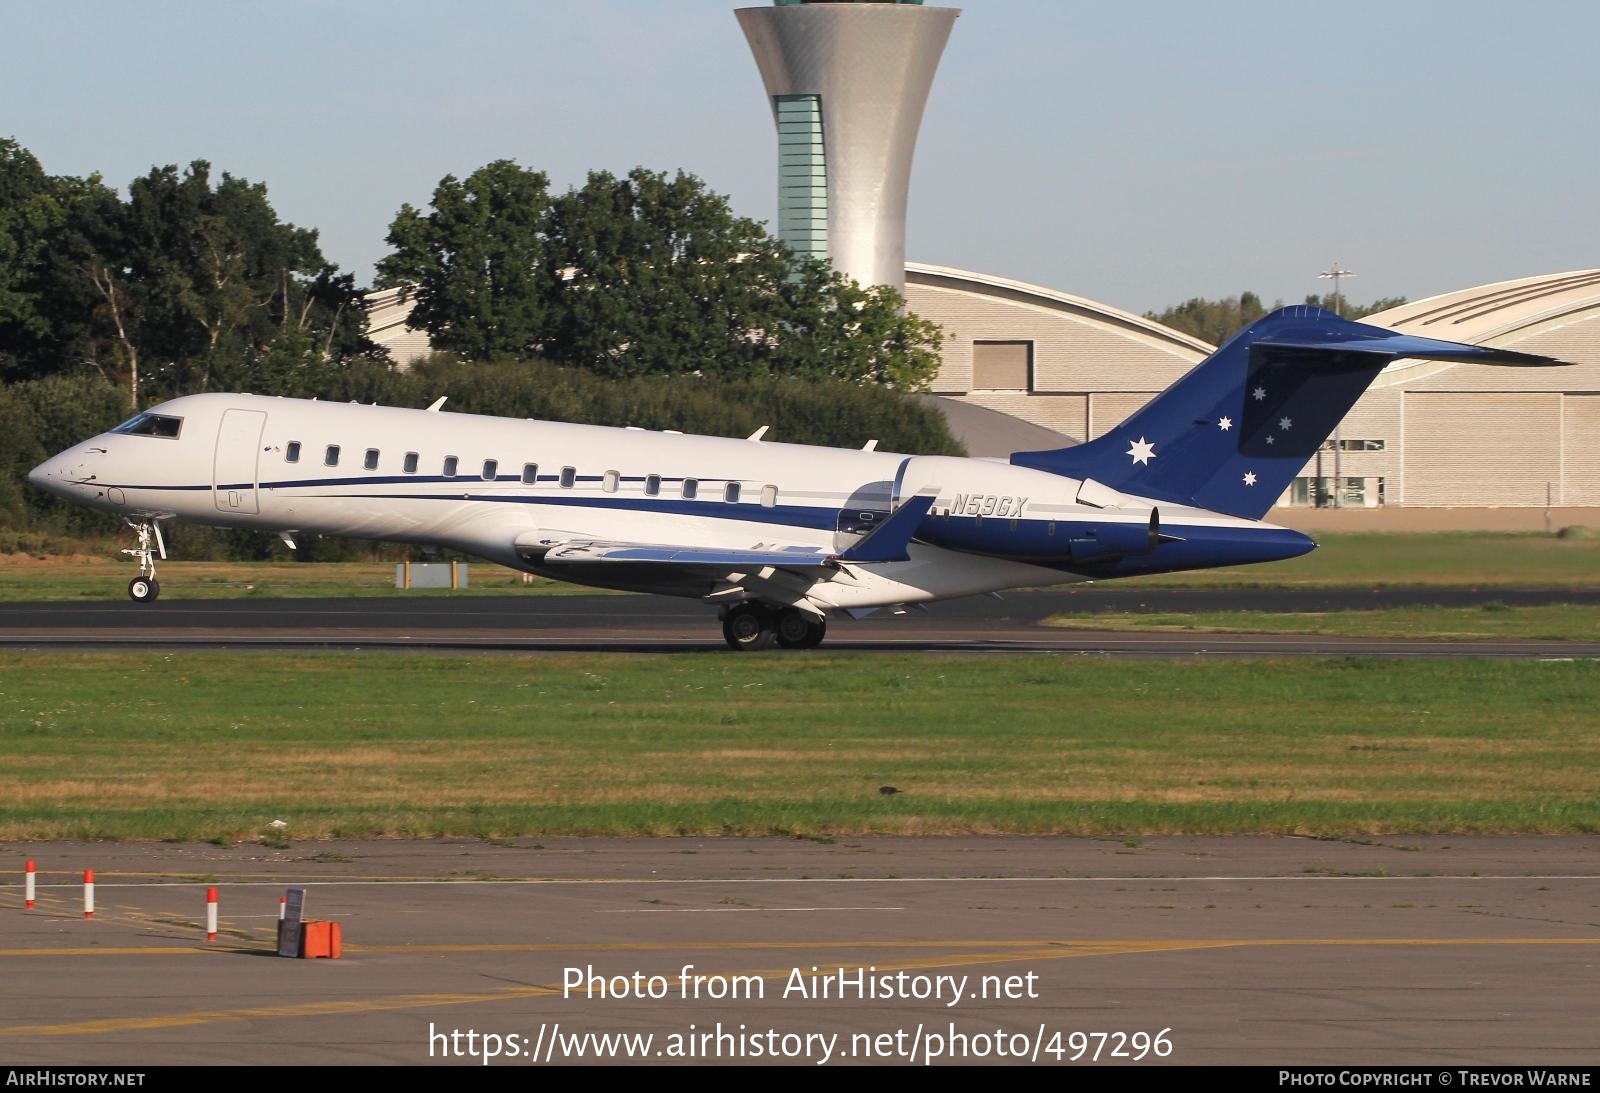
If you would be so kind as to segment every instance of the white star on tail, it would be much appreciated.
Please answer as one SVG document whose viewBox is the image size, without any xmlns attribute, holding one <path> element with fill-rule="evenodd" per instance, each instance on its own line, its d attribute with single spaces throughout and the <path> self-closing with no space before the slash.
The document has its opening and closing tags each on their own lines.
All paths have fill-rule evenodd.
<svg viewBox="0 0 1600 1093">
<path fill-rule="evenodd" d="M 1266 438 L 1266 443 L 1269 445 L 1273 445 L 1275 442 L 1275 437 L 1269 435 Z"/>
<path fill-rule="evenodd" d="M 1279 425 L 1280 429 L 1287 431 L 1291 428 L 1292 424 L 1291 418 L 1284 417 L 1279 419 Z"/>
<path fill-rule="evenodd" d="M 1243 481 L 1246 486 L 1251 486 L 1256 485 L 1257 477 L 1253 471 L 1249 472 L 1246 472 L 1243 477 Z"/>
<path fill-rule="evenodd" d="M 1224 415 L 1217 423 L 1220 430 L 1225 431 L 1230 431 L 1232 424 L 1232 419 Z"/>
<path fill-rule="evenodd" d="M 1267 395 L 1267 390 L 1263 387 L 1257 386 L 1252 393 L 1252 397 L 1257 401 L 1261 401 L 1265 399 Z"/>
<path fill-rule="evenodd" d="M 1131 443 L 1130 449 L 1126 452 L 1132 459 L 1134 463 L 1147 465 L 1156 455 L 1153 445 L 1142 436 L 1139 440 Z"/>
</svg>

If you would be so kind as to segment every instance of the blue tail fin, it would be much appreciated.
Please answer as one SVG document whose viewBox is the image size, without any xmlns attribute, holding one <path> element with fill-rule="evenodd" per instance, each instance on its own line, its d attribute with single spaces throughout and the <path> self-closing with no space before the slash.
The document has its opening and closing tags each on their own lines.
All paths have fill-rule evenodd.
<svg viewBox="0 0 1600 1093">
<path fill-rule="evenodd" d="M 1119 426 L 1096 440 L 1066 449 L 1014 453 L 1012 464 L 1100 482 L 1122 492 L 1258 520 L 1266 513 L 1384 367 L 1395 359 L 1414 358 L 1520 365 L 1561 364 L 1552 358 L 1413 336 L 1345 320 L 1317 307 L 1297 306 L 1279 309 L 1242 331 Z"/>
</svg>

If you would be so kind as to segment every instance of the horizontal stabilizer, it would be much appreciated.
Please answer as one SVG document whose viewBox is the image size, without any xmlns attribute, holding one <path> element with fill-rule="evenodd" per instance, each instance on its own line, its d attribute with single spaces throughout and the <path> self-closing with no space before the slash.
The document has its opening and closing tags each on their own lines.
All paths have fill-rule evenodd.
<svg viewBox="0 0 1600 1093">
<path fill-rule="evenodd" d="M 1296 354 L 1315 355 L 1335 361 L 1348 355 L 1357 355 L 1349 363 L 1364 368 L 1373 357 L 1380 357 L 1386 362 L 1404 359 L 1415 359 L 1468 362 L 1479 364 L 1515 366 L 1563 366 L 1571 364 L 1551 357 L 1498 348 L 1439 340 L 1404 334 L 1362 324 L 1346 323 L 1314 339 L 1279 336 L 1262 337 L 1250 343 L 1251 355 L 1258 358 L 1267 354 L 1289 358 Z"/>
</svg>

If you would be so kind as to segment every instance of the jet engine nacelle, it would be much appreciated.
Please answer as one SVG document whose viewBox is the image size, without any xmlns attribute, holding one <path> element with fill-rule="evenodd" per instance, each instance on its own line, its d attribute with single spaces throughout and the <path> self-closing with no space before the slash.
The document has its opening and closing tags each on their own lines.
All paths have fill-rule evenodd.
<svg viewBox="0 0 1600 1093">
<path fill-rule="evenodd" d="M 1068 540 L 1068 548 L 1071 560 L 1077 563 L 1097 562 L 1125 556 L 1149 554 L 1163 539 L 1159 529 L 1159 511 L 1151 508 L 1147 522 L 1122 521 L 1118 522 L 1087 522 L 1073 525 Z"/>
</svg>

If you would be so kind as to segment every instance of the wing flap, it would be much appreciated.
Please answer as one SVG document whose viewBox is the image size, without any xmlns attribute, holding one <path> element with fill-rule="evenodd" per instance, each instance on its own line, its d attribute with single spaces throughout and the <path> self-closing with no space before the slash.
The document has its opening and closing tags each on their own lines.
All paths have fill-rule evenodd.
<svg viewBox="0 0 1600 1093">
<path fill-rule="evenodd" d="M 799 546 L 770 549 L 741 549 L 598 541 L 580 541 L 570 540 L 553 545 L 542 555 L 541 562 L 551 566 L 605 563 L 709 566 L 721 569 L 771 567 L 795 570 L 830 570 L 835 568 L 834 557 L 820 548 Z"/>
</svg>

